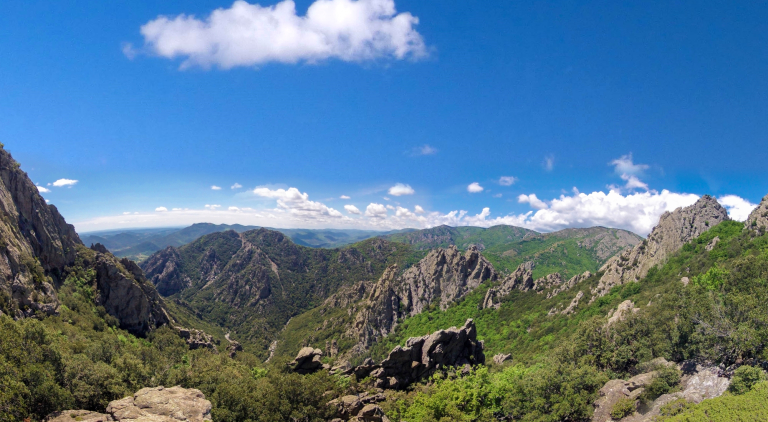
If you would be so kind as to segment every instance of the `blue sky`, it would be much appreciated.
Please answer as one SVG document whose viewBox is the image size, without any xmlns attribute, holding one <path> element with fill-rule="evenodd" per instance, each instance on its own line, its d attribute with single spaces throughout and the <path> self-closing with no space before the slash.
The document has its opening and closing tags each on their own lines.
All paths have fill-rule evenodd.
<svg viewBox="0 0 768 422">
<path fill-rule="evenodd" d="M 451 224 L 517 224 L 543 231 L 600 224 L 646 233 L 663 211 L 691 203 L 700 194 L 714 194 L 740 218 L 768 192 L 765 167 L 768 151 L 768 5 L 751 2 L 679 2 L 660 6 L 642 2 L 484 2 L 353 0 L 322 0 L 291 3 L 263 2 L 259 6 L 221 1 L 4 2 L 0 9 L 0 140 L 63 215 L 81 231 L 129 227 L 172 226 L 204 221 L 297 227 L 401 228 Z"/>
</svg>

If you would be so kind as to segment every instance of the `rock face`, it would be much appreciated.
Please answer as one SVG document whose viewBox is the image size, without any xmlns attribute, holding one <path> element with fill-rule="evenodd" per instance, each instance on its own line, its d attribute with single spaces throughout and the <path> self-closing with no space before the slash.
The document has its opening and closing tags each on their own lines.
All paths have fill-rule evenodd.
<svg viewBox="0 0 768 422">
<path fill-rule="evenodd" d="M 626 319 L 630 315 L 634 313 L 639 311 L 639 308 L 636 308 L 634 304 L 631 300 L 626 300 L 619 304 L 616 310 L 612 310 L 608 315 L 608 320 L 605 327 L 607 327 L 618 322 Z"/>
<path fill-rule="evenodd" d="M 110 415 L 84 410 L 67 410 L 69 411 L 56 412 L 48 416 L 45 420 L 47 422 L 72 422 L 76 421 L 83 422 L 111 422 L 115 420 Z"/>
<path fill-rule="evenodd" d="M 352 418 L 357 417 L 366 406 L 374 405 L 387 399 L 383 394 L 374 394 L 372 395 L 366 392 L 364 392 L 358 395 L 347 395 L 331 401 L 326 404 L 335 409 L 336 412 L 335 417 L 341 420 L 348 420 Z"/>
<path fill-rule="evenodd" d="M 82 410 L 70 410 L 62 412 L 57 412 L 47 417 L 45 422 L 72 422 L 76 421 L 89 422 L 211 422 L 211 404 L 199 390 L 193 389 L 185 389 L 177 386 L 170 388 L 159 387 L 141 389 L 132 396 L 110 402 L 104 414 Z"/>
<path fill-rule="evenodd" d="M 161 299 L 152 285 L 145 279 L 141 270 L 134 262 L 127 259 L 119 260 L 110 253 L 103 253 L 94 250 L 92 254 L 83 254 L 83 263 L 94 268 L 96 275 L 96 300 L 99 305 L 104 306 L 107 313 L 118 319 L 120 327 L 136 335 L 144 336 L 150 331 L 158 327 L 169 323 L 169 319 Z"/>
<path fill-rule="evenodd" d="M 73 264 L 76 252 L 75 246 L 82 244 L 73 227 L 66 222 L 53 205 L 48 205 L 40 195 L 37 188 L 8 152 L 0 148 L 0 293 L 11 298 L 14 308 L 5 310 L 16 317 L 32 316 L 38 311 L 48 315 L 58 313 L 59 302 L 54 287 L 57 283 L 61 282 L 62 274 L 66 266 Z"/>
<path fill-rule="evenodd" d="M 363 307 L 356 316 L 352 332 L 360 340 L 354 351 L 363 351 L 376 340 L 389 334 L 402 317 L 417 315 L 433 304 L 444 310 L 453 302 L 469 293 L 486 280 L 496 280 L 497 274 L 491 265 L 474 246 L 462 253 L 453 246 L 446 249 L 438 248 L 433 250 L 417 264 L 400 274 L 397 266 L 388 267 L 377 283 L 372 287 L 367 299 L 368 306 Z"/>
<path fill-rule="evenodd" d="M 497 308 L 501 305 L 495 300 L 507 295 L 515 289 L 526 291 L 534 287 L 534 282 L 532 272 L 535 264 L 529 261 L 522 264 L 511 274 L 503 279 L 498 286 L 488 290 L 481 306 L 484 309 Z"/>
<path fill-rule="evenodd" d="M 483 343 L 477 340 L 477 334 L 473 319 L 468 319 L 462 328 L 458 329 L 454 327 L 421 337 L 408 339 L 405 347 L 396 346 L 380 365 L 372 365 L 372 361 L 362 365 L 369 371 L 369 375 L 375 379 L 375 384 L 377 388 L 400 389 L 404 388 L 412 383 L 428 377 L 439 371 L 452 367 L 467 367 L 478 364 L 484 364 Z M 354 371 L 358 378 L 368 376 L 358 367 Z"/>
<path fill-rule="evenodd" d="M 169 246 L 165 249 L 153 255 L 141 264 L 146 273 L 146 277 L 150 280 L 160 294 L 164 296 L 170 296 L 190 286 L 191 282 L 190 278 L 180 270 L 181 258 L 177 249 Z"/>
<path fill-rule="evenodd" d="M 199 390 L 193 389 L 185 389 L 177 386 L 168 389 L 161 387 L 141 389 L 132 396 L 111 402 L 106 410 L 116 421 L 125 422 L 178 422 L 182 421 L 195 422 L 211 421 L 211 404 Z"/>
<path fill-rule="evenodd" d="M 662 215 L 658 224 L 652 231 L 646 241 L 634 247 L 609 260 L 601 269 L 604 273 L 598 285 L 592 292 L 594 298 L 604 296 L 612 287 L 632 281 L 637 281 L 644 277 L 653 266 L 664 264 L 670 255 L 677 251 L 686 243 L 702 234 L 719 223 L 728 219 L 727 211 L 711 196 L 705 195 L 694 204 L 684 208 L 679 208 L 671 212 L 666 212 Z"/>
<path fill-rule="evenodd" d="M 191 350 L 205 348 L 217 351 L 217 348 L 213 337 L 201 330 L 176 327 L 180 337 L 184 339 Z M 243 350 L 241 346 L 239 350 Z M 229 357 L 233 357 L 232 353 Z"/>
<path fill-rule="evenodd" d="M 324 366 L 321 360 L 323 353 L 320 349 L 314 349 L 310 347 L 304 347 L 299 352 L 297 356 L 289 365 L 296 372 L 300 374 L 307 374 L 315 372 L 323 368 Z"/>
<path fill-rule="evenodd" d="M 762 200 L 758 206 L 750 214 L 745 222 L 745 229 L 752 230 L 768 229 L 768 194 Z"/>
</svg>

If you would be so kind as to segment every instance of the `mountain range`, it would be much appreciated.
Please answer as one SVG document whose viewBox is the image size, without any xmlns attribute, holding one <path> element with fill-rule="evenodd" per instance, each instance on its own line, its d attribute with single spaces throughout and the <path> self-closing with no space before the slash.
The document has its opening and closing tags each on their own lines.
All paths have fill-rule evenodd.
<svg viewBox="0 0 768 422">
<path fill-rule="evenodd" d="M 454 228 L 445 226 L 376 236 L 334 248 L 301 246 L 284 232 L 264 228 L 200 225 L 181 230 L 105 233 L 98 237 L 123 250 L 148 242 L 172 241 L 140 263 L 116 256 L 100 241 L 87 248 L 72 226 L 44 199 L 11 155 L 0 148 L 0 387 L 1 420 L 135 420 L 151 410 L 161 417 L 164 404 L 198 408 L 201 420 L 289 420 L 422 421 L 445 420 L 609 421 L 694 420 L 700 415 L 715 420 L 761 420 L 768 395 L 768 375 L 763 371 L 768 341 L 768 233 L 768 195 L 743 223 L 730 220 L 724 208 L 711 196 L 702 196 L 694 205 L 667 212 L 645 240 L 627 231 L 598 227 L 541 233 L 511 226 Z M 175 420 L 194 420 L 174 410 Z M 141 402 L 151 389 L 154 403 Z M 164 385 L 180 386 L 161 394 Z M 159 398 L 179 393 L 179 399 Z"/>
</svg>

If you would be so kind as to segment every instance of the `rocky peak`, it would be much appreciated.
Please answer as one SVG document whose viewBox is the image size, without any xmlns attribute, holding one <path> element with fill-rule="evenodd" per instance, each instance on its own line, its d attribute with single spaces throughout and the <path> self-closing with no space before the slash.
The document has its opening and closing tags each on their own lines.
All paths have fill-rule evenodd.
<svg viewBox="0 0 768 422">
<path fill-rule="evenodd" d="M 752 230 L 760 230 L 762 227 L 762 230 L 768 229 L 768 194 L 762 200 L 758 206 L 750 214 L 745 222 L 745 228 Z"/>
<path fill-rule="evenodd" d="M 530 290 L 534 287 L 533 270 L 535 266 L 535 262 L 529 261 L 518 266 L 514 272 L 503 279 L 498 286 L 489 289 L 481 305 L 482 309 L 497 308 L 501 305 L 496 300 L 507 295 L 516 289 L 524 291 Z"/>
<path fill-rule="evenodd" d="M 665 212 L 661 217 L 659 222 L 645 241 L 613 258 L 606 263 L 601 269 L 604 273 L 597 287 L 592 291 L 593 299 L 605 295 L 614 286 L 619 285 L 632 281 L 637 281 L 644 277 L 653 266 L 664 264 L 671 255 L 687 243 L 721 222 L 728 219 L 727 211 L 711 196 L 705 195 L 692 205 L 669 212 Z"/>
<path fill-rule="evenodd" d="M 377 339 L 388 335 L 402 317 L 417 315 L 433 305 L 445 309 L 453 302 L 471 292 L 486 280 L 496 280 L 498 276 L 492 265 L 480 253 L 476 247 L 470 247 L 463 254 L 455 246 L 447 248 L 437 248 L 429 252 L 426 257 L 400 274 L 398 266 L 394 265 L 387 268 L 381 277 L 370 290 L 366 303 L 356 315 L 354 324 L 348 334 L 359 338 L 359 343 L 353 348 L 352 353 L 361 353 Z"/>
<path fill-rule="evenodd" d="M 48 314 L 55 314 L 58 309 L 58 300 L 54 287 L 60 280 L 65 267 L 72 264 L 75 258 L 76 248 L 81 242 L 73 227 L 66 222 L 53 205 L 48 205 L 40 195 L 38 189 L 8 152 L 0 147 L 0 291 L 12 299 L 16 309 L 10 310 L 18 317 L 31 315 L 38 311 Z"/>
<path fill-rule="evenodd" d="M 181 258 L 177 249 L 171 246 L 151 256 L 142 263 L 146 276 L 156 288 L 159 293 L 164 296 L 172 295 L 190 286 L 192 281 L 180 270 L 181 264 Z"/>
</svg>

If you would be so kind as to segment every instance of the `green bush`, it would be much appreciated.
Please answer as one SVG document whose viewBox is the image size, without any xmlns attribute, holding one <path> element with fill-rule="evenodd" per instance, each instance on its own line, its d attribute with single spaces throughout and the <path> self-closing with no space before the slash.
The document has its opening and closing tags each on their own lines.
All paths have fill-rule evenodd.
<svg viewBox="0 0 768 422">
<path fill-rule="evenodd" d="M 765 372 L 761 368 L 745 365 L 740 367 L 735 371 L 728 389 L 731 393 L 739 395 L 750 391 L 755 384 L 768 380 Z"/>
<path fill-rule="evenodd" d="M 635 412 L 636 408 L 635 400 L 626 397 L 618 400 L 614 405 L 611 410 L 610 414 L 612 418 L 618 420 L 631 415 Z"/>
<path fill-rule="evenodd" d="M 679 384 L 680 378 L 680 371 L 674 366 L 668 366 L 657 370 L 657 371 L 650 384 L 646 387 L 641 396 L 641 399 L 646 402 L 650 402 L 662 395 L 670 392 Z"/>
</svg>

